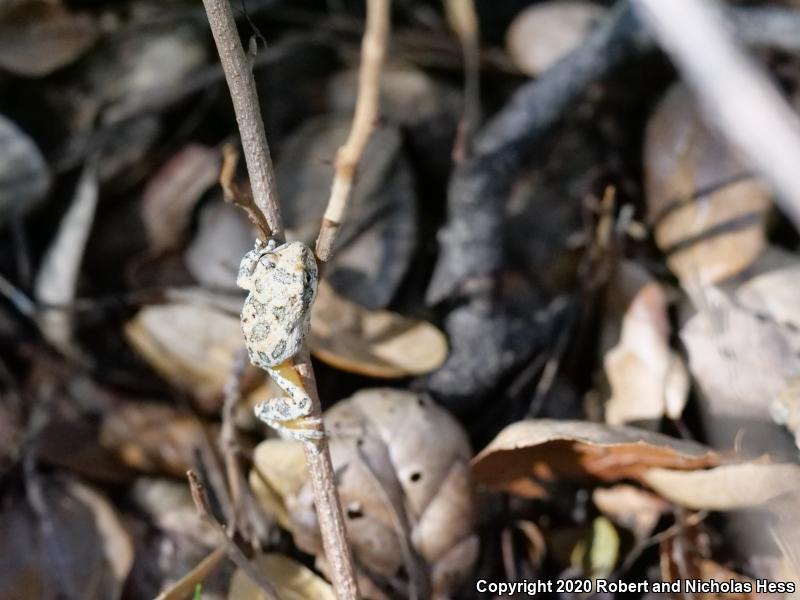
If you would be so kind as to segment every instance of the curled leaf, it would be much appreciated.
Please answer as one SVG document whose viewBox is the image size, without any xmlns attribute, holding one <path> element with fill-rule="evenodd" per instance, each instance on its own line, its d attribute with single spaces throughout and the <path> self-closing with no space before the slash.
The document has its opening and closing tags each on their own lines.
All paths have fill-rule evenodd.
<svg viewBox="0 0 800 600">
<path fill-rule="evenodd" d="M 418 556 L 432 569 L 431 585 L 434 591 L 446 591 L 465 578 L 477 556 L 478 546 L 473 531 L 475 509 L 468 463 L 470 451 L 464 432 L 451 416 L 424 396 L 393 389 L 367 389 L 336 405 L 325 414 L 339 494 L 345 514 L 348 537 L 358 562 L 376 573 L 391 576 L 403 567 L 420 594 L 427 587 Z M 262 474 L 264 482 L 253 486 L 264 506 L 282 519 L 287 515 L 295 541 L 304 551 L 321 554 L 322 549 L 311 484 L 306 478 L 302 444 L 271 440 L 260 444 L 255 453 L 257 472 L 251 472 L 250 479 L 254 484 Z M 420 452 L 420 448 L 431 448 L 435 446 L 436 452 Z"/>
<path fill-rule="evenodd" d="M 698 444 L 631 427 L 610 426 L 590 422 L 542 419 L 516 422 L 502 430 L 489 445 L 473 459 L 473 472 L 478 482 L 484 486 L 530 497 L 541 497 L 543 493 L 542 483 L 560 478 L 573 479 L 597 478 L 607 481 L 630 479 L 641 480 L 649 468 L 658 467 L 686 470 L 700 469 L 717 464 L 718 458 L 712 451 Z"/>
<path fill-rule="evenodd" d="M 666 499 L 688 508 L 699 510 L 732 510 L 758 506 L 776 497 L 788 492 L 796 492 L 800 487 L 800 466 L 793 464 L 775 464 L 741 463 L 742 464 L 723 465 L 707 470 L 689 471 L 679 471 L 663 468 L 652 469 L 643 474 L 642 479 L 645 483 Z"/>
</svg>

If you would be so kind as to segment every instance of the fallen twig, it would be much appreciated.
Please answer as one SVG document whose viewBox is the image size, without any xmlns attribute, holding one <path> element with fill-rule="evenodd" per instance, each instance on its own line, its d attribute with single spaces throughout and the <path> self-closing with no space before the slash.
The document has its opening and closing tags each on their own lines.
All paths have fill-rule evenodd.
<svg viewBox="0 0 800 600">
<path fill-rule="evenodd" d="M 657 39 L 701 101 L 706 115 L 727 139 L 776 190 L 778 204 L 800 230 L 800 128 L 800 121 L 764 72 L 738 44 L 730 32 L 730 27 L 719 5 L 711 0 L 633 0 L 642 17 L 651 27 Z"/>
<path fill-rule="evenodd" d="M 217 531 L 221 543 L 225 548 L 232 561 L 243 571 L 263 590 L 270 600 L 280 600 L 277 592 L 270 582 L 260 574 L 238 546 L 229 536 L 225 528 L 212 514 L 204 486 L 195 473 L 189 469 L 187 476 L 190 486 L 192 498 L 199 516 Z"/>
<path fill-rule="evenodd" d="M 332 255 L 337 235 L 344 217 L 359 162 L 371 135 L 378 117 L 380 89 L 380 75 L 383 65 L 390 25 L 390 0 L 367 0 L 367 21 L 362 43 L 361 62 L 359 74 L 358 92 L 353 120 L 347 140 L 337 151 L 335 163 L 335 175 L 328 203 L 324 214 L 320 231 L 316 244 L 316 257 L 323 263 L 327 263 Z"/>
</svg>

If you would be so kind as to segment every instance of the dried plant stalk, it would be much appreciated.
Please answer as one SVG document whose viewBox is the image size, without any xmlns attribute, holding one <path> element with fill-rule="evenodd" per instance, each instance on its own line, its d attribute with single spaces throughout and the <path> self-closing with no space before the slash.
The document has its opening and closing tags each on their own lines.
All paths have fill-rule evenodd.
<svg viewBox="0 0 800 600">
<path fill-rule="evenodd" d="M 335 161 L 335 174 L 330 196 L 316 243 L 316 257 L 323 263 L 327 263 L 332 255 L 337 235 L 344 217 L 359 162 L 375 126 L 379 112 L 380 77 L 385 55 L 390 26 L 390 0 L 367 0 L 367 22 L 362 42 L 362 46 L 357 98 L 353 120 L 347 140 L 338 150 Z"/>
<path fill-rule="evenodd" d="M 204 0 L 204 4 L 231 95 L 240 132 L 255 204 L 264 215 L 274 238 L 283 239 L 283 228 L 279 205 L 274 183 L 274 174 L 256 93 L 254 79 L 242 47 L 228 0 Z M 358 594 L 352 557 L 346 538 L 343 516 L 336 486 L 327 440 L 323 439 L 305 442 L 308 465 L 314 487 L 315 501 L 326 556 L 331 567 L 331 578 L 337 597 L 343 600 L 355 600 Z M 321 418 L 322 412 L 308 350 L 304 346 L 295 360 L 295 366 L 313 403 L 311 416 Z M 388 4 L 387 0 L 375 0 L 379 4 Z M 388 9 L 385 16 L 388 22 Z"/>
</svg>

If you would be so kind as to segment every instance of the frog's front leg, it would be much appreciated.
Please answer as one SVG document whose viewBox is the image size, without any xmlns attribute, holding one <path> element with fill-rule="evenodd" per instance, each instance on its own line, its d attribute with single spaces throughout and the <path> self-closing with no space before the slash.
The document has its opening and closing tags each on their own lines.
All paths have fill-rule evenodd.
<svg viewBox="0 0 800 600">
<path fill-rule="evenodd" d="M 292 436 L 302 441 L 320 439 L 325 436 L 320 417 L 312 417 L 312 401 L 294 367 L 292 358 L 278 365 L 271 367 L 267 367 L 267 371 L 279 387 L 287 393 L 288 397 L 271 398 L 258 404 L 255 410 L 257 417 L 271 426 Z"/>
</svg>

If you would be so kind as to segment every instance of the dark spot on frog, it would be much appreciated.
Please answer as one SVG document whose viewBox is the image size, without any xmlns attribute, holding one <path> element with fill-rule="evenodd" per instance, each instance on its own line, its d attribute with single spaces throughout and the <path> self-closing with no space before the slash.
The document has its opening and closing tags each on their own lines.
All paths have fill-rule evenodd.
<svg viewBox="0 0 800 600">
<path fill-rule="evenodd" d="M 412 472 L 409 478 L 411 482 L 417 482 L 421 480 L 422 476 L 422 474 L 418 472 Z"/>
<path fill-rule="evenodd" d="M 273 350 L 271 354 L 272 359 L 276 359 L 281 356 L 281 355 L 285 350 L 287 345 L 285 340 L 281 340 L 276 346 Z"/>
</svg>

